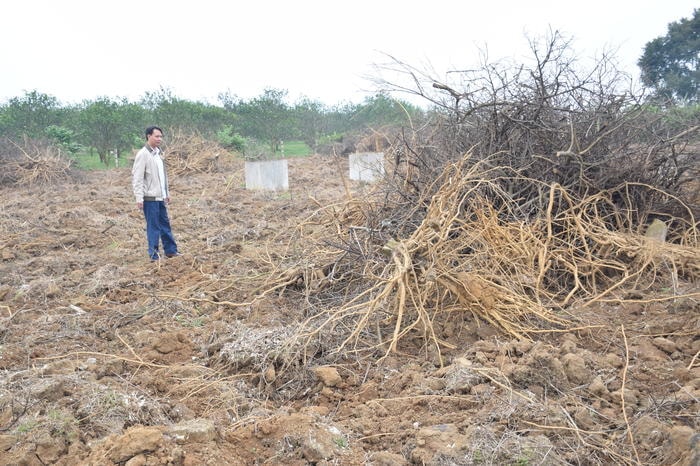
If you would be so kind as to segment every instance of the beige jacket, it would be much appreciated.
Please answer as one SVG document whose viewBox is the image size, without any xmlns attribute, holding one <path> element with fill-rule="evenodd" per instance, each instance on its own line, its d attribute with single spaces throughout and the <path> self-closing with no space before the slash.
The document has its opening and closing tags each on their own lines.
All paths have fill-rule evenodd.
<svg viewBox="0 0 700 466">
<path fill-rule="evenodd" d="M 166 193 L 162 192 L 161 183 L 156 158 L 160 155 L 154 155 L 151 147 L 147 145 L 137 152 L 132 169 L 132 182 L 133 192 L 136 202 L 143 202 L 144 196 L 157 198 L 158 200 L 162 200 L 169 196 L 168 192 L 167 173 L 165 176 L 164 184 L 166 188 Z M 165 168 L 164 164 L 164 173 L 166 173 Z"/>
</svg>

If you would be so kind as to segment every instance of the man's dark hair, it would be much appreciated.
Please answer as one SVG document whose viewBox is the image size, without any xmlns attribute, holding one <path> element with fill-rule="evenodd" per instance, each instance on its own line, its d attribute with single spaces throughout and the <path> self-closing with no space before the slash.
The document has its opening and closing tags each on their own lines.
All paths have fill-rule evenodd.
<svg viewBox="0 0 700 466">
<path fill-rule="evenodd" d="M 160 127 L 156 126 L 148 126 L 145 131 L 146 138 L 147 140 L 148 136 L 152 135 L 155 130 L 157 130 L 161 132 L 163 135 L 163 131 Z"/>
</svg>

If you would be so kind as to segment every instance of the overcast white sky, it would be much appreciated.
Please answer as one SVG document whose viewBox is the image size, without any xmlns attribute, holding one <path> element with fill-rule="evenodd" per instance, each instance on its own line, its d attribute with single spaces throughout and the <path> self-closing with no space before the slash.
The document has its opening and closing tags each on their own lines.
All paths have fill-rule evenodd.
<svg viewBox="0 0 700 466">
<path fill-rule="evenodd" d="M 697 0 L 589 0 L 584 2 L 508 0 L 435 0 L 419 2 L 408 0 L 358 0 L 341 2 L 329 0 L 246 0 L 237 2 L 221 0 L 117 0 L 5 0 L 0 3 L 0 103 L 33 90 L 54 96 L 66 104 L 103 96 L 137 100 L 147 92 L 164 87 L 180 98 L 216 103 L 218 93 L 227 92 L 246 99 L 260 95 L 266 87 L 287 90 L 291 102 L 303 95 L 330 104 L 361 100 L 374 86 L 367 76 L 374 73 L 372 65 L 386 61 L 386 53 L 419 69 L 433 68 L 438 78 L 451 69 L 473 68 L 479 64 L 479 51 L 487 47 L 491 58 L 512 57 L 517 61 L 528 53 L 527 37 L 542 37 L 555 28 L 573 39 L 573 49 L 585 59 L 613 49 L 621 67 L 637 78 L 636 62 L 648 41 L 666 34 L 668 23 L 692 16 L 693 8 L 700 7 Z"/>
</svg>

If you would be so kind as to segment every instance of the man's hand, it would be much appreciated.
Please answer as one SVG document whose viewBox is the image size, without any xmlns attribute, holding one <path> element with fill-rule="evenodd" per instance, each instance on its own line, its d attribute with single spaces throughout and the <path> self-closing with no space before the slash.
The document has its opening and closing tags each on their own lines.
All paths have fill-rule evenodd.
<svg viewBox="0 0 700 466">
<path fill-rule="evenodd" d="M 137 205 L 138 209 L 143 210 L 143 204 L 144 206 L 143 202 L 137 202 Z"/>
</svg>

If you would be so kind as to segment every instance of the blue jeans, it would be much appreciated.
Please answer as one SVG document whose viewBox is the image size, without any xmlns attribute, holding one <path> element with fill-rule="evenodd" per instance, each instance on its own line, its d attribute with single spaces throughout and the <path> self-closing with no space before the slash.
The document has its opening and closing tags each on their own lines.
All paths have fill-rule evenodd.
<svg viewBox="0 0 700 466">
<path fill-rule="evenodd" d="M 160 258 L 159 249 L 159 242 L 162 241 L 164 251 L 166 255 L 177 254 L 177 247 L 171 229 L 166 207 L 164 201 L 144 201 L 143 204 L 144 215 L 146 220 L 146 226 L 148 246 L 148 254 L 152 260 L 156 260 Z"/>
</svg>

